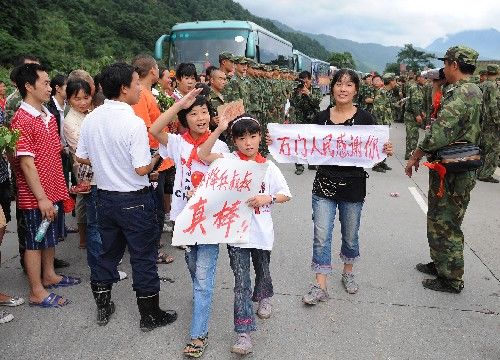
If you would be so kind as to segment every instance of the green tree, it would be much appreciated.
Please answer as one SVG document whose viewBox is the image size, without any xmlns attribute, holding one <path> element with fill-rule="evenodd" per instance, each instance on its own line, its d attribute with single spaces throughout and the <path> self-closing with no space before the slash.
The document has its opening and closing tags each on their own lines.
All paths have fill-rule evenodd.
<svg viewBox="0 0 500 360">
<path fill-rule="evenodd" d="M 351 53 L 349 52 L 332 52 L 328 60 L 329 64 L 338 68 L 349 68 L 355 70 L 356 66 L 353 58 Z"/>
<path fill-rule="evenodd" d="M 384 73 L 388 73 L 389 72 L 394 73 L 397 75 L 401 74 L 400 73 L 400 64 L 398 63 L 387 63 L 385 68 Z"/>
<path fill-rule="evenodd" d="M 433 68 L 432 59 L 435 59 L 435 55 L 418 50 L 414 48 L 412 44 L 405 44 L 403 49 L 398 52 L 397 59 L 397 63 L 399 64 L 403 63 L 407 65 L 407 70 L 419 71 L 426 67 Z"/>
</svg>

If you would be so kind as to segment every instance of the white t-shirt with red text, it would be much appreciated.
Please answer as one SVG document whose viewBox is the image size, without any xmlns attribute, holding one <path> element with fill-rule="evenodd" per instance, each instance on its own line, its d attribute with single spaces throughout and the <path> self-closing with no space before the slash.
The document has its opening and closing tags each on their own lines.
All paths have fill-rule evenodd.
<svg viewBox="0 0 500 360">
<path fill-rule="evenodd" d="M 187 195 L 188 191 L 193 190 L 192 179 L 192 174 L 198 172 L 204 175 L 208 169 L 209 165 L 196 160 L 192 160 L 191 167 L 186 166 L 194 146 L 188 142 L 180 135 L 169 133 L 167 146 L 160 144 L 159 153 L 162 158 L 170 158 L 174 161 L 176 169 L 170 215 L 170 220 L 175 220 L 187 203 L 188 199 Z M 211 152 L 218 153 L 228 153 L 229 149 L 224 142 L 217 140 Z"/>
<path fill-rule="evenodd" d="M 268 204 L 254 210 L 250 227 L 250 241 L 246 244 L 229 244 L 232 246 L 243 248 L 252 248 L 266 250 L 272 250 L 274 239 L 274 230 L 271 212 L 272 205 Z M 272 161 L 268 160 L 265 162 L 269 164 L 263 180 L 259 194 L 272 195 L 281 194 L 291 198 L 292 196 L 286 181 L 280 170 Z M 222 154 L 228 158 L 240 158 L 236 152 L 228 154 Z M 219 151 L 212 150 L 213 154 Z"/>
</svg>

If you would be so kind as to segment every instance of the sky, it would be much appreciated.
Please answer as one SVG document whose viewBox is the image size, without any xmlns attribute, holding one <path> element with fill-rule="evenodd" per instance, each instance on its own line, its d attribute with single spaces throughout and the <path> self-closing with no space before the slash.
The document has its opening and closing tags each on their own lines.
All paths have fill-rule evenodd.
<svg viewBox="0 0 500 360">
<path fill-rule="evenodd" d="M 500 0 L 478 0 L 474 2 L 461 0 L 414 0 L 410 1 L 394 0 L 340 0 L 235 0 L 255 15 L 279 21 L 297 30 L 312 33 L 322 33 L 336 37 L 365 43 L 372 42 L 384 45 L 391 45 L 402 46 L 407 43 L 424 48 L 431 44 L 435 39 L 466 30 L 488 29 L 493 28 L 500 30 Z"/>
</svg>

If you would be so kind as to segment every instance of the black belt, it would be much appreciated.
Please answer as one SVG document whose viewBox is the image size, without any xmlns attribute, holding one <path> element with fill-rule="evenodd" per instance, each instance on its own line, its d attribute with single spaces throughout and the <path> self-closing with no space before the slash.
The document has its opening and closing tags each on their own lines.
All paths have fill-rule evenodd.
<svg viewBox="0 0 500 360">
<path fill-rule="evenodd" d="M 111 195 L 132 195 L 145 194 L 150 192 L 150 187 L 148 186 L 145 187 L 139 190 L 127 192 L 111 191 L 106 190 L 98 189 L 98 192 Z"/>
</svg>

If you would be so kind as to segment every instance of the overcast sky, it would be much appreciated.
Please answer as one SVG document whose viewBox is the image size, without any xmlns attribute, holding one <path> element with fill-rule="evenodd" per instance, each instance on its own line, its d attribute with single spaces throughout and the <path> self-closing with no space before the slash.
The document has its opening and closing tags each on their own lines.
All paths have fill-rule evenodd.
<svg viewBox="0 0 500 360">
<path fill-rule="evenodd" d="M 254 14 L 258 16 L 277 20 L 297 30 L 313 33 L 322 33 L 359 42 L 373 42 L 385 45 L 396 45 L 401 46 L 406 43 L 411 43 L 417 46 L 426 47 L 437 38 L 465 30 L 493 28 L 500 30 L 500 0 L 478 0 L 474 1 L 452 0 L 404 0 L 353 0 L 349 1 L 327 0 L 235 0 Z"/>
</svg>

